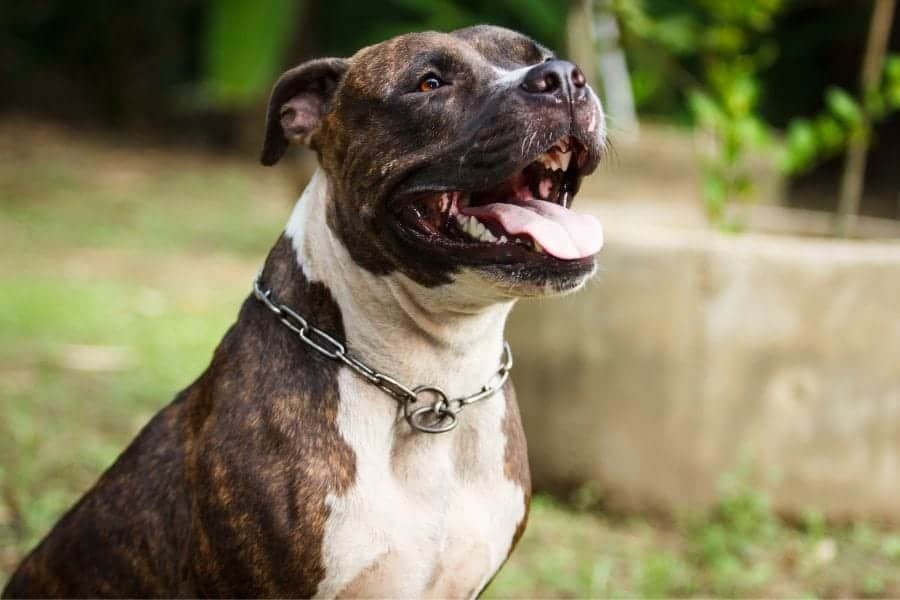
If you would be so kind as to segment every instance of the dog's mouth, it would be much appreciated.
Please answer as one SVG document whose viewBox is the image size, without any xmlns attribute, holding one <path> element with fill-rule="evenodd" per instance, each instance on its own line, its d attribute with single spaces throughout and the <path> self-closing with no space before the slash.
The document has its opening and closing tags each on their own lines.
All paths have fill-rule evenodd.
<svg viewBox="0 0 900 600">
<path fill-rule="evenodd" d="M 575 138 L 567 135 L 560 139 L 526 166 L 495 186 L 481 190 L 455 190 L 421 194 L 401 202 L 394 207 L 399 223 L 417 238 L 430 244 L 474 253 L 493 262 L 516 261 L 547 258 L 568 261 L 590 260 L 603 246 L 603 233 L 599 221 L 591 215 L 578 214 L 570 208 L 579 187 L 588 156 L 585 146 Z"/>
</svg>

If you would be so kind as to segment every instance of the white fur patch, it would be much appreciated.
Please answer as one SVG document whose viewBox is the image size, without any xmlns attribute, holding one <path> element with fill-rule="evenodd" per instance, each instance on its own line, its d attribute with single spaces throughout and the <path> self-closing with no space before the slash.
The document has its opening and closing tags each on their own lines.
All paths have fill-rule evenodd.
<svg viewBox="0 0 900 600">
<path fill-rule="evenodd" d="M 346 370 L 338 377 L 341 400 L 338 416 L 339 428 L 356 454 L 357 480 L 344 496 L 328 496 L 327 503 L 331 512 L 326 525 L 324 548 L 326 575 L 316 594 L 321 597 L 341 595 L 380 597 L 449 597 L 472 596 L 481 590 L 505 559 L 518 523 L 524 515 L 523 489 L 504 477 L 505 438 L 501 427 L 506 405 L 501 395 L 462 414 L 465 423 L 451 433 L 439 435 L 411 434 L 391 400 Z M 471 445 L 460 443 L 460 438 L 471 437 Z"/>
<path fill-rule="evenodd" d="M 524 515 L 524 490 L 505 476 L 504 394 L 466 408 L 460 415 L 460 426 L 451 432 L 437 435 L 410 432 L 395 400 L 345 368 L 339 372 L 338 428 L 356 456 L 356 479 L 346 494 L 329 496 L 323 552 L 326 573 L 316 596 L 421 597 L 472 597 L 484 587 L 506 558 L 517 526 Z M 326 284 L 341 310 L 349 351 L 374 367 L 410 385 L 429 384 L 440 386 L 452 397 L 476 392 L 499 367 L 505 319 L 513 303 L 509 299 L 484 296 L 488 287 L 479 277 L 463 272 L 453 284 L 426 289 L 401 274 L 376 276 L 358 267 L 326 224 L 327 180 L 318 170 L 296 206 L 284 233 L 291 238 L 305 277 Z"/>
</svg>

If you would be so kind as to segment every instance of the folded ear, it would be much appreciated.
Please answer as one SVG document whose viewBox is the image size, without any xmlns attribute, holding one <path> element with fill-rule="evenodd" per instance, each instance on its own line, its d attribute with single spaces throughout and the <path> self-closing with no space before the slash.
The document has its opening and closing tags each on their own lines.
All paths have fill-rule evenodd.
<svg viewBox="0 0 900 600">
<path fill-rule="evenodd" d="M 329 109 L 335 91 L 347 68 L 347 61 L 339 58 L 323 58 L 309 61 L 287 71 L 275 83 L 269 100 L 265 136 L 261 159 L 263 165 L 272 166 L 284 155 L 290 142 L 308 144 L 312 134 L 319 125 Z"/>
</svg>

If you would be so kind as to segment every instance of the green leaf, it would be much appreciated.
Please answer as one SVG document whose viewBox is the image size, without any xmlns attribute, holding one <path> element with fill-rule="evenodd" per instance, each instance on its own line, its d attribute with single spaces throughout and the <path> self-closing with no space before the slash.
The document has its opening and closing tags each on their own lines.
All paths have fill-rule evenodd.
<svg viewBox="0 0 900 600">
<path fill-rule="evenodd" d="M 746 144 L 756 147 L 765 147 L 770 141 L 770 128 L 763 120 L 755 116 L 747 116 L 736 121 L 735 126 L 737 134 Z"/>
<path fill-rule="evenodd" d="M 900 54 L 892 54 L 887 57 L 885 65 L 885 75 L 888 80 L 900 81 Z"/>
<path fill-rule="evenodd" d="M 886 92 L 886 99 L 889 107 L 892 110 L 900 109 L 900 84 L 898 84 L 889 88 Z"/>
<path fill-rule="evenodd" d="M 900 108 L 900 55 L 894 54 L 887 58 L 885 69 L 884 94 L 884 99 L 887 105 L 887 110 L 894 110 Z"/>
<path fill-rule="evenodd" d="M 841 88 L 834 87 L 827 89 L 826 96 L 826 103 L 830 111 L 841 120 L 850 125 L 856 126 L 862 124 L 862 111 L 858 102 L 849 94 Z"/>
<path fill-rule="evenodd" d="M 819 144 L 818 151 L 834 152 L 841 148 L 846 144 L 847 138 L 847 133 L 845 129 L 841 127 L 840 123 L 833 118 L 826 115 L 816 120 L 815 125 L 815 134 Z"/>
<path fill-rule="evenodd" d="M 811 122 L 805 119 L 796 119 L 790 123 L 787 133 L 786 144 L 786 167 L 788 171 L 794 172 L 802 170 L 811 165 L 817 150 L 817 143 L 815 130 Z"/>
<path fill-rule="evenodd" d="M 715 128 L 722 122 L 724 117 L 720 108 L 714 100 L 708 95 L 701 91 L 694 91 L 689 95 L 688 100 L 690 108 L 697 122 L 707 127 Z"/>
</svg>

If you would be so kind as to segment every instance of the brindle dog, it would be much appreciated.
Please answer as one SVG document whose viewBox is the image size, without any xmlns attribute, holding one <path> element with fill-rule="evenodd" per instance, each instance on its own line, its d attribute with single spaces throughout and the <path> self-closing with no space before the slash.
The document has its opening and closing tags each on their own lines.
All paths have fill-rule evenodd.
<svg viewBox="0 0 900 600">
<path fill-rule="evenodd" d="M 24 560 L 10 580 L 4 596 L 472 597 L 481 592 L 509 555 L 525 526 L 530 489 L 525 442 L 511 385 L 456 414 L 460 425 L 440 435 L 417 431 L 405 420 L 401 403 L 370 382 L 306 344 L 252 295 L 216 350 L 209 368 L 148 424 L 115 463 Z M 502 358 L 504 321 L 516 298 L 574 291 L 593 273 L 603 234 L 596 220 L 568 209 L 582 177 L 597 166 L 604 143 L 603 111 L 580 70 L 527 37 L 498 27 L 478 26 L 447 34 L 430 32 L 405 35 L 362 50 L 350 59 L 312 60 L 285 73 L 273 87 L 261 162 L 274 165 L 293 141 L 309 145 L 317 153 L 321 167 L 299 201 L 286 228 L 266 260 L 260 278 L 272 296 L 338 340 L 371 367 L 406 384 L 440 386 L 452 398 L 474 393 L 496 376 Z"/>
</svg>

